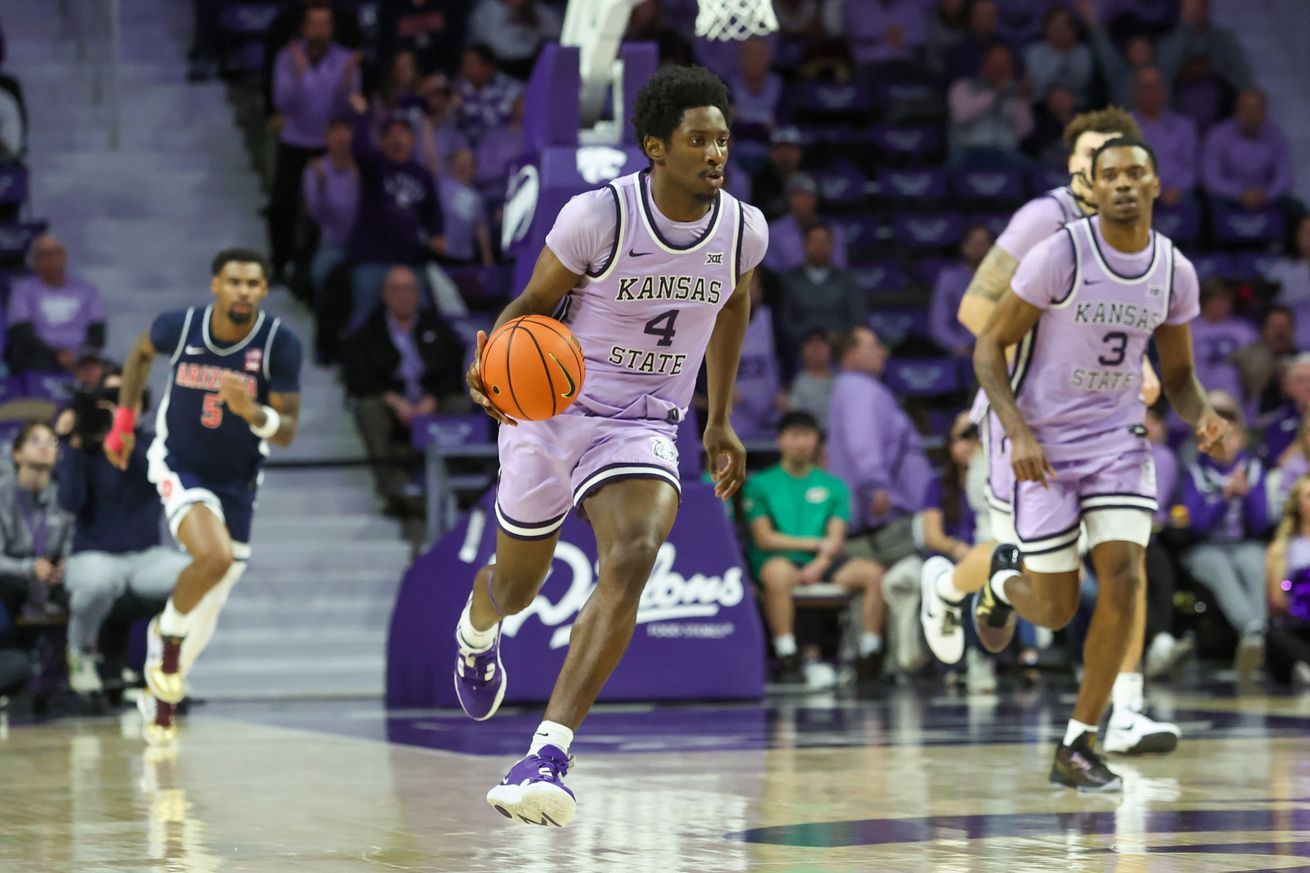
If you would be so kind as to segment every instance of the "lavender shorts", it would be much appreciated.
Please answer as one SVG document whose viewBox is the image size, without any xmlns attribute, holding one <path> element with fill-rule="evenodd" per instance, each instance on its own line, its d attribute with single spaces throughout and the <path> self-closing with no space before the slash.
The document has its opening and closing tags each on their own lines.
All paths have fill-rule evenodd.
<svg viewBox="0 0 1310 873">
<path fill-rule="evenodd" d="M 654 419 L 620 419 L 565 413 L 545 421 L 520 423 L 517 427 L 501 427 L 499 434 L 500 475 L 495 509 L 500 528 L 516 539 L 544 539 L 556 534 L 572 507 L 581 507 L 585 498 L 605 484 L 624 479 L 653 478 L 665 480 L 681 493 L 675 440 L 677 424 Z"/>
<path fill-rule="evenodd" d="M 1126 447 L 1124 452 L 1078 461 L 1050 462 L 1056 474 L 1046 487 L 1037 482 L 1015 482 L 1013 503 L 1015 528 L 1026 566 L 1038 572 L 1055 573 L 1078 569 L 1078 540 L 1083 524 L 1086 528 L 1088 549 L 1107 541 L 1132 542 L 1144 546 L 1150 541 L 1151 521 L 1158 507 L 1154 463 L 1145 439 Z"/>
</svg>

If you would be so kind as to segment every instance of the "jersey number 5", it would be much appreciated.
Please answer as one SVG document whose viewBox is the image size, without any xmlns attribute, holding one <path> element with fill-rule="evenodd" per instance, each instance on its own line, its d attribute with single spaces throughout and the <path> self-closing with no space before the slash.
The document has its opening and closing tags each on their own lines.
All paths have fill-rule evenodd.
<svg viewBox="0 0 1310 873">
<path fill-rule="evenodd" d="M 672 345 L 676 330 L 675 326 L 678 310 L 674 309 L 666 312 L 648 321 L 645 326 L 644 333 L 661 337 L 656 345 L 660 347 L 668 347 Z"/>
<path fill-rule="evenodd" d="M 206 393 L 203 398 L 202 413 L 200 420 L 202 425 L 207 428 L 216 429 L 221 425 L 223 417 L 223 406 L 219 393 Z"/>
</svg>

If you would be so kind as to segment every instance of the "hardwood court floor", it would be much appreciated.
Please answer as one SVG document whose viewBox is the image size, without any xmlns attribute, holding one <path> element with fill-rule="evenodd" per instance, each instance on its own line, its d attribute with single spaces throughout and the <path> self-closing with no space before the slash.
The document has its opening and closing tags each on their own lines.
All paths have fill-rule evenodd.
<svg viewBox="0 0 1310 873">
<path fill-rule="evenodd" d="M 482 799 L 521 750 L 540 714 L 508 712 L 480 725 L 449 712 L 383 714 L 376 704 L 355 702 L 204 706 L 191 717 L 175 754 L 143 749 L 135 715 L 8 726 L 0 731 L 0 871 L 249 871 L 259 873 L 386 871 L 547 871 L 551 873 L 717 871 L 1152 871 L 1310 870 L 1310 698 L 1218 689 L 1154 694 L 1185 727 L 1184 742 L 1172 756 L 1114 761 L 1127 783 L 1123 797 L 1081 797 L 1046 784 L 1052 744 L 1068 714 L 1069 696 L 1051 691 L 999 698 L 953 698 L 889 689 L 878 700 L 792 697 L 757 706 L 609 707 L 593 715 L 574 747 L 579 760 L 569 779 L 581 802 L 573 826 L 563 831 L 507 825 Z"/>
</svg>

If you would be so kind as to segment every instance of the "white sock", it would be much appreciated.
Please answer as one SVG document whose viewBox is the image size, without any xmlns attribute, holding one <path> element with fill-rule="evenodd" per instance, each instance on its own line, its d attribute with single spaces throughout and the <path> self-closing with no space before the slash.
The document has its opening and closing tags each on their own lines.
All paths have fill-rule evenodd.
<svg viewBox="0 0 1310 873">
<path fill-rule="evenodd" d="M 779 635 L 774 637 L 773 641 L 775 652 L 778 657 L 789 657 L 797 654 L 797 646 L 794 634 L 790 634 Z"/>
<path fill-rule="evenodd" d="M 544 745 L 553 745 L 560 749 L 566 756 L 569 752 L 570 746 L 574 736 L 574 732 L 566 726 L 550 721 L 542 721 L 535 732 L 528 754 L 538 754 Z"/>
<path fill-rule="evenodd" d="M 1012 605 L 1005 589 L 1006 583 L 1011 579 L 1019 577 L 1021 574 L 1012 570 L 1002 570 L 992 577 L 990 582 L 993 592 L 1000 601 L 1007 605 Z"/>
<path fill-rule="evenodd" d="M 943 572 L 935 579 L 935 588 L 938 595 L 942 600 L 953 605 L 959 605 L 969 596 L 958 591 L 954 584 L 954 565 L 949 572 Z"/>
<path fill-rule="evenodd" d="M 1134 713 L 1140 713 L 1143 708 L 1143 676 L 1139 673 L 1125 673 L 1118 674 L 1115 681 L 1112 692 L 1112 702 L 1116 715 L 1122 711 Z"/>
<path fill-rule="evenodd" d="M 460 616 L 457 628 L 457 635 L 462 645 L 474 652 L 482 652 L 488 650 L 496 640 L 497 624 L 486 630 L 479 630 L 473 625 L 470 614 L 471 606 L 471 596 Z"/>
<path fill-rule="evenodd" d="M 1072 719 L 1068 723 L 1063 741 L 1063 745 L 1070 746 L 1083 734 L 1091 734 L 1094 740 L 1098 728 L 1094 725 L 1085 724 Z"/>
<path fill-rule="evenodd" d="M 188 627 L 188 615 L 180 613 L 175 607 L 174 599 L 170 596 L 159 619 L 159 631 L 163 636 L 176 637 L 185 637 Z"/>
<path fill-rule="evenodd" d="M 862 658 L 881 651 L 882 647 L 882 638 L 880 634 L 872 632 L 866 631 L 861 634 L 858 645 L 860 658 Z"/>
</svg>

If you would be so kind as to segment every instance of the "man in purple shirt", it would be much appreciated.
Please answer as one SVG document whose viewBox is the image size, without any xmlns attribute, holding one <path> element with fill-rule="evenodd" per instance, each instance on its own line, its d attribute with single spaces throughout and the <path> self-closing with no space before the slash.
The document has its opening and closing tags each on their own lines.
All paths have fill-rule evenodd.
<svg viewBox="0 0 1310 873">
<path fill-rule="evenodd" d="M 1242 380 L 1233 359 L 1237 352 L 1257 341 L 1260 337 L 1254 326 L 1233 315 L 1234 298 L 1233 291 L 1225 280 L 1215 277 L 1202 282 L 1200 293 L 1200 317 L 1193 322 L 1191 328 L 1197 377 L 1206 388 L 1222 390 L 1238 398 L 1244 398 Z"/>
<path fill-rule="evenodd" d="M 960 248 L 961 262 L 945 267 L 938 275 L 934 285 L 929 317 L 929 333 L 933 340 L 944 350 L 961 357 L 971 356 L 974 343 L 974 335 L 956 319 L 956 313 L 975 272 L 993 244 L 992 233 L 983 225 L 977 225 L 966 232 Z"/>
<path fill-rule="evenodd" d="M 505 198 L 510 165 L 524 150 L 525 135 L 523 123 L 525 110 L 525 98 L 521 93 L 513 102 L 510 116 L 507 122 L 488 131 L 482 138 L 477 147 L 477 186 L 490 203 L 499 206 Z"/>
<path fill-rule="evenodd" d="M 318 247 L 311 262 L 310 274 L 313 287 L 318 289 L 332 269 L 345 260 L 359 205 L 359 171 L 352 152 L 353 124 L 348 118 L 338 117 L 330 122 L 327 134 L 327 155 L 312 159 L 302 177 L 302 195 L 307 214 L 319 227 Z"/>
<path fill-rule="evenodd" d="M 383 125 L 380 153 L 357 153 L 360 179 L 360 206 L 350 245 L 351 259 L 354 263 L 351 326 L 358 325 L 378 305 L 383 278 L 390 266 L 400 264 L 420 268 L 430 253 L 445 254 L 442 214 L 436 184 L 430 173 L 414 159 L 414 135 L 409 121 L 402 116 L 394 116 Z"/>
<path fill-rule="evenodd" d="M 282 120 L 268 211 L 268 219 L 271 253 L 271 284 L 282 283 L 286 264 L 293 258 L 294 228 L 300 204 L 300 186 L 304 169 L 309 160 L 323 153 L 328 122 L 334 117 L 350 111 L 351 96 L 360 91 L 359 57 L 333 41 L 332 9 L 328 2 L 311 2 L 305 10 L 301 37 L 291 42 L 279 52 L 274 67 L 273 102 Z"/>
<path fill-rule="evenodd" d="M 1156 152 L 1160 159 L 1162 188 L 1159 204 L 1168 207 L 1174 206 L 1194 189 L 1197 181 L 1199 156 L 1198 135 L 1193 121 L 1168 109 L 1168 90 L 1161 71 L 1153 66 L 1137 70 L 1134 83 L 1134 118 L 1137 122 L 1143 138 Z"/>
<path fill-rule="evenodd" d="M 505 123 L 511 114 L 513 103 L 522 91 L 522 85 L 498 69 L 496 57 L 486 45 L 474 44 L 465 50 L 455 91 L 460 101 L 456 119 L 457 126 L 476 145 L 486 132 Z"/>
<path fill-rule="evenodd" d="M 1267 118 L 1267 100 L 1262 91 L 1249 89 L 1239 93 L 1233 117 L 1216 125 L 1206 136 L 1202 161 L 1202 177 L 1205 188 L 1213 196 L 1236 202 L 1247 209 L 1257 209 L 1284 198 L 1290 191 L 1293 180 L 1292 156 L 1288 140 L 1280 128 Z"/>
<path fill-rule="evenodd" d="M 788 211 L 786 215 L 772 221 L 770 229 L 770 246 L 764 264 L 768 270 L 780 274 L 801 266 L 806 262 L 806 234 L 809 229 L 819 223 L 826 223 L 818 213 L 819 198 L 817 185 L 813 177 L 804 173 L 795 173 L 787 183 Z M 832 265 L 843 270 L 847 265 L 847 253 L 844 235 L 839 227 L 829 224 L 832 237 Z"/>
<path fill-rule="evenodd" d="M 36 237 L 29 250 L 29 259 L 35 275 L 15 282 L 9 298 L 6 315 L 8 348 L 7 359 L 12 369 L 19 372 L 37 370 L 72 372 L 77 362 L 79 348 L 84 346 L 103 347 L 105 340 L 105 315 L 101 307 L 99 292 L 92 284 L 67 276 L 67 254 L 62 244 L 50 233 Z"/>
<path fill-rule="evenodd" d="M 829 411 L 829 469 L 846 483 L 852 498 L 851 531 L 856 536 L 863 534 L 871 541 L 873 558 L 888 568 L 914 551 L 911 539 L 908 552 L 894 525 L 908 535 L 910 518 L 921 509 L 933 474 L 917 431 L 891 391 L 879 380 L 887 364 L 888 350 L 869 327 L 854 327 L 841 337 L 838 346 L 840 372 L 834 384 Z"/>
</svg>

